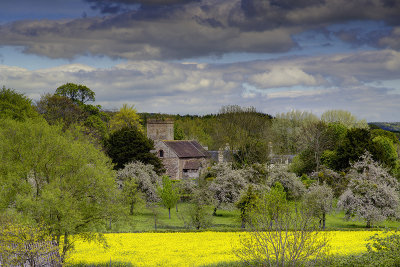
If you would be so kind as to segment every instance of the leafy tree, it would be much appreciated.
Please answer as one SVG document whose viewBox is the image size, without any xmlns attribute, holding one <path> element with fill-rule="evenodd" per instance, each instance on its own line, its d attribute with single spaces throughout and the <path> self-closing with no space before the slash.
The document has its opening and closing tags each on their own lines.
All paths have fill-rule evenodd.
<svg viewBox="0 0 400 267">
<path fill-rule="evenodd" d="M 399 182 L 394 178 L 383 168 L 376 162 L 372 158 L 371 153 L 365 153 L 358 162 L 352 164 L 350 171 L 347 175 L 350 179 L 347 189 L 340 197 L 338 202 L 338 206 L 346 211 L 346 218 L 357 217 L 365 220 L 369 229 L 374 223 L 384 220 L 389 217 L 396 217 L 399 203 Z"/>
<path fill-rule="evenodd" d="M 28 118 L 33 118 L 37 117 L 37 113 L 32 105 L 32 101 L 23 94 L 17 92 L 11 89 L 7 89 L 3 86 L 0 92 L 0 118 L 13 118 L 11 119 L 22 121 Z"/>
<path fill-rule="evenodd" d="M 46 94 L 40 97 L 42 98 L 35 104 L 39 113 L 43 116 L 50 125 L 53 125 L 58 123 L 62 123 L 67 130 L 71 125 L 80 123 L 84 120 L 85 116 L 84 112 L 81 107 L 75 104 L 70 98 L 64 96 L 56 95 Z"/>
<path fill-rule="evenodd" d="M 215 178 L 211 182 L 208 187 L 212 199 L 211 201 L 214 206 L 214 210 L 213 214 L 215 217 L 217 209 L 223 206 L 229 208 L 231 207 L 238 201 L 243 190 L 245 190 L 247 183 L 245 179 L 245 175 L 244 170 L 234 170 L 230 164 L 222 163 L 223 164 L 218 164 L 212 167 L 210 171 L 215 172 Z"/>
<path fill-rule="evenodd" d="M 29 266 L 47 266 L 49 265 L 54 266 L 59 265 L 60 258 L 59 257 L 58 245 L 53 241 L 51 236 L 45 226 L 41 225 L 35 226 L 31 224 L 18 222 L 12 219 L 8 218 L 5 221 L 3 217 L 0 226 L 0 263 L 4 266 L 25 266 L 25 264 L 29 262 Z"/>
<path fill-rule="evenodd" d="M 304 125 L 313 122 L 317 122 L 318 118 L 314 115 L 312 113 L 299 111 L 290 111 L 290 112 L 278 114 L 272 122 L 272 138 L 274 146 L 274 153 L 281 154 L 298 154 L 301 150 L 301 145 L 299 141 L 301 139 Z"/>
<path fill-rule="evenodd" d="M 213 137 L 219 142 L 219 148 L 228 144 L 233 151 L 239 151 L 234 159 L 239 166 L 248 165 L 255 163 L 264 163 L 268 161 L 268 146 L 270 121 L 271 117 L 266 114 L 258 112 L 254 107 L 249 107 L 247 108 L 234 105 L 223 106 L 219 112 L 217 119 L 217 126 L 213 135 Z"/>
<path fill-rule="evenodd" d="M 261 196 L 251 214 L 250 220 L 248 221 L 249 231 L 247 235 L 243 235 L 240 240 L 240 245 L 234 252 L 241 260 L 249 265 L 262 266 L 305 266 L 312 265 L 312 261 L 318 261 L 326 255 L 328 246 L 328 241 L 326 233 L 319 231 L 316 220 L 310 214 L 305 205 L 295 207 L 287 201 L 286 194 L 282 186 L 278 183 L 271 191 Z"/>
<path fill-rule="evenodd" d="M 289 200 L 296 200 L 300 199 L 305 192 L 305 187 L 301 181 L 299 177 L 296 176 L 296 174 L 289 172 L 287 166 L 274 166 L 271 170 L 267 179 L 267 186 L 272 187 L 277 183 L 281 184 L 285 190 L 286 193 Z"/>
<path fill-rule="evenodd" d="M 344 170 L 350 167 L 350 164 L 356 161 L 367 151 L 371 152 L 371 136 L 369 130 L 357 128 L 353 128 L 348 130 L 346 135 L 343 141 L 336 151 L 336 161 L 333 163 L 335 166 L 334 170 Z"/>
<path fill-rule="evenodd" d="M 141 162 L 138 161 L 129 163 L 122 169 L 117 172 L 117 179 L 121 184 L 124 197 L 125 201 L 130 204 L 130 212 L 132 216 L 133 210 L 138 197 L 137 192 L 141 192 L 144 196 L 147 203 L 153 203 L 159 201 L 159 197 L 157 194 L 157 188 L 161 185 L 161 181 L 160 177 L 156 174 L 154 170 L 154 166 L 150 164 L 145 164 Z"/>
<path fill-rule="evenodd" d="M 333 196 L 333 190 L 328 186 L 324 183 L 323 185 L 315 184 L 310 186 L 304 197 L 304 201 L 305 205 L 309 208 L 313 215 L 320 219 L 320 227 L 325 231 L 326 218 L 326 214 L 332 210 Z"/>
<path fill-rule="evenodd" d="M 397 170 L 399 167 L 399 159 L 397 151 L 397 148 L 394 142 L 389 138 L 385 136 L 380 135 L 373 138 L 372 141 L 373 150 L 374 154 L 374 158 L 379 161 L 383 165 L 391 170 Z"/>
<path fill-rule="evenodd" d="M 159 174 L 163 173 L 164 169 L 160 160 L 156 155 L 150 152 L 154 148 L 153 141 L 149 139 L 141 132 L 135 128 L 129 128 L 125 127 L 113 133 L 105 140 L 104 144 L 107 155 L 112 159 L 112 161 L 115 165 L 115 169 L 121 169 L 130 162 L 139 161 L 145 164 L 153 164 L 155 171 Z"/>
<path fill-rule="evenodd" d="M 158 192 L 159 190 L 159 195 L 161 199 L 161 202 L 164 207 L 168 209 L 169 215 L 169 219 L 171 219 L 171 214 L 170 209 L 174 207 L 176 205 L 180 198 L 178 189 L 174 186 L 172 182 L 168 176 L 164 175 L 162 178 L 162 187 L 159 187 Z"/>
<path fill-rule="evenodd" d="M 325 184 L 329 187 L 333 189 L 334 197 L 338 197 L 346 190 L 349 180 L 348 182 L 349 177 L 344 175 L 346 174 L 344 173 L 339 173 L 332 170 L 324 166 L 323 165 L 319 172 L 313 172 L 310 176 L 311 179 L 315 181 L 319 184 Z"/>
<path fill-rule="evenodd" d="M 132 106 L 126 105 L 128 104 L 123 104 L 122 108 L 113 116 L 109 122 L 111 131 L 115 131 L 121 129 L 125 127 L 130 128 L 135 128 L 139 130 L 140 132 L 144 133 L 143 126 L 142 128 L 140 116 L 137 113 L 137 111 L 132 104 Z"/>
<path fill-rule="evenodd" d="M 324 112 L 321 116 L 321 120 L 326 123 L 339 123 L 346 126 L 348 128 L 356 128 L 369 129 L 368 125 L 365 120 L 359 120 L 353 115 L 348 111 L 342 110 L 329 110 Z"/>
<path fill-rule="evenodd" d="M 95 93 L 87 87 L 84 85 L 79 85 L 72 83 L 67 83 L 63 85 L 62 85 L 56 89 L 56 95 L 64 96 L 69 98 L 74 102 L 78 104 L 83 104 L 89 101 L 95 102 Z"/>
<path fill-rule="evenodd" d="M 251 213 L 252 209 L 254 209 L 256 205 L 258 196 L 257 192 L 254 191 L 253 186 L 250 185 L 247 189 L 247 191 L 242 195 L 240 199 L 236 204 L 236 206 L 240 211 L 241 227 L 244 228 L 249 218 L 249 214 Z"/>
<path fill-rule="evenodd" d="M 85 138 L 78 133 L 63 132 L 61 127 L 49 126 L 44 120 L 19 122 L 10 120 L 0 120 L 0 127 L 0 180 L 0 212 L 14 210 L 23 215 L 47 226 L 51 235 L 60 245 L 61 237 L 63 237 L 61 252 L 63 262 L 67 252 L 72 248 L 73 239 L 81 237 L 85 240 L 100 240 L 101 235 L 93 229 L 103 224 L 104 219 L 115 216 L 115 210 L 120 210 L 113 201 L 117 193 L 116 189 L 115 176 L 108 158 Z"/>
<path fill-rule="evenodd" d="M 200 229 L 206 228 L 210 226 L 212 222 L 212 217 L 209 213 L 207 207 L 207 201 L 204 194 L 202 190 L 195 189 L 190 202 L 192 204 L 186 208 L 183 213 L 179 214 L 179 218 L 183 220 L 185 226 L 199 230 Z"/>
</svg>

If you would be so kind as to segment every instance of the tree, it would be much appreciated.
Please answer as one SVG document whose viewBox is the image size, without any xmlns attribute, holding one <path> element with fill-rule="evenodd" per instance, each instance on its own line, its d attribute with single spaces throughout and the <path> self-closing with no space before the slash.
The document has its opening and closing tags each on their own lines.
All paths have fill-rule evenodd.
<svg viewBox="0 0 400 267">
<path fill-rule="evenodd" d="M 280 154 L 298 154 L 301 150 L 301 146 L 298 140 L 302 137 L 302 131 L 303 125 L 313 122 L 318 121 L 318 118 L 313 114 L 308 112 L 296 111 L 290 111 L 290 112 L 278 114 L 276 116 L 272 122 L 272 138 L 274 146 L 274 152 Z"/>
<path fill-rule="evenodd" d="M 130 128 L 135 128 L 139 130 L 140 132 L 144 133 L 143 126 L 142 128 L 140 116 L 137 113 L 137 111 L 132 104 L 132 106 L 126 105 L 128 104 L 123 104 L 122 108 L 113 116 L 109 122 L 111 131 L 115 131 L 121 129 L 125 127 Z"/>
<path fill-rule="evenodd" d="M 39 224 L 36 226 L 32 224 L 22 223 L 9 218 L 5 220 L 2 218 L 0 226 L 0 263 L 4 266 L 23 266 L 27 263 L 31 266 L 55 266 L 59 265 L 60 258 L 59 256 L 58 245 L 53 241 L 51 236 L 45 226 Z"/>
<path fill-rule="evenodd" d="M 374 154 L 374 158 L 390 170 L 397 170 L 399 167 L 399 159 L 397 151 L 396 143 L 395 143 L 388 137 L 380 135 L 378 135 L 372 139 L 372 144 L 373 148 L 371 149 Z"/>
<path fill-rule="evenodd" d="M 3 86 L 0 92 L 0 118 L 13 118 L 11 119 L 22 121 L 28 118 L 34 118 L 38 116 L 38 115 L 35 109 L 32 105 L 32 101 L 23 94 L 17 92 L 11 89 L 7 89 Z"/>
<path fill-rule="evenodd" d="M 222 206 L 229 208 L 233 206 L 238 200 L 243 190 L 245 190 L 247 184 L 243 170 L 234 170 L 230 164 L 221 163 L 223 164 L 218 164 L 212 167 L 211 171 L 215 173 L 215 178 L 211 182 L 208 187 L 208 189 L 212 197 L 212 202 L 214 206 L 214 210 L 213 215 L 216 215 L 216 210 Z"/>
<path fill-rule="evenodd" d="M 345 176 L 345 173 L 339 173 L 332 170 L 324 166 L 323 165 L 319 172 L 313 172 L 310 176 L 310 178 L 319 184 L 325 184 L 333 190 L 334 196 L 336 198 L 340 196 L 346 189 L 349 181 L 348 182 L 348 177 Z"/>
<path fill-rule="evenodd" d="M 336 161 L 334 160 L 335 169 L 333 169 L 337 171 L 341 170 L 345 170 L 350 167 L 350 164 L 356 161 L 367 151 L 371 152 L 371 136 L 369 130 L 357 128 L 353 128 L 348 130 L 344 139 L 341 144 L 336 150 Z"/>
<path fill-rule="evenodd" d="M 389 217 L 396 217 L 399 203 L 399 182 L 393 177 L 382 167 L 376 162 L 372 158 L 371 154 L 367 152 L 361 157 L 359 161 L 351 165 L 351 168 L 347 175 L 350 179 L 347 189 L 340 197 L 338 202 L 338 206 L 346 211 L 346 218 L 357 217 L 365 220 L 367 228 L 369 228 L 375 223 L 384 220 Z"/>
<path fill-rule="evenodd" d="M 130 213 L 132 216 L 133 212 L 134 206 L 137 201 L 137 191 L 141 192 L 144 196 L 147 204 L 159 201 L 159 197 L 157 194 L 157 188 L 161 185 L 161 181 L 160 177 L 156 174 L 154 170 L 154 166 L 150 164 L 146 164 L 137 161 L 129 163 L 122 169 L 117 172 L 117 180 L 121 183 L 123 194 L 125 200 L 130 206 Z"/>
<path fill-rule="evenodd" d="M 104 220 L 114 216 L 119 208 L 113 201 L 117 193 L 114 179 L 115 175 L 108 158 L 85 138 L 77 132 L 63 132 L 60 126 L 50 126 L 43 120 L 19 122 L 10 120 L 0 120 L 0 127 L 0 180 L 0 214 L 8 210 L 13 210 L 37 222 L 41 222 L 48 228 L 51 235 L 59 245 L 62 237 L 61 260 L 64 261 L 66 253 L 71 249 L 75 238 L 101 240 L 101 234 L 94 232 L 95 228 L 104 223 Z"/>
<path fill-rule="evenodd" d="M 271 191 L 261 196 L 258 201 L 256 207 L 252 212 L 248 224 L 249 232 L 241 237 L 240 242 L 240 246 L 235 250 L 235 254 L 244 262 L 250 265 L 263 266 L 306 266 L 312 261 L 317 261 L 326 255 L 328 243 L 327 234 L 319 231 L 316 221 L 304 205 L 298 206 L 293 206 L 288 202 L 282 185 L 278 184 Z"/>
<path fill-rule="evenodd" d="M 256 205 L 258 196 L 257 192 L 255 192 L 252 185 L 250 185 L 247 189 L 247 191 L 242 195 L 240 199 L 236 204 L 236 206 L 240 211 L 241 227 L 244 229 L 249 218 L 249 214 L 251 213 L 252 209 L 254 209 Z"/>
<path fill-rule="evenodd" d="M 320 221 L 320 227 L 325 231 L 326 218 L 326 214 L 332 210 L 333 196 L 333 190 L 328 186 L 325 183 L 321 185 L 315 184 L 310 186 L 304 197 L 304 201 L 305 205 L 309 208 L 312 214 L 317 217 Z"/>
<path fill-rule="evenodd" d="M 289 200 L 296 200 L 300 199 L 305 192 L 305 187 L 301 181 L 299 177 L 296 176 L 296 174 L 289 172 L 286 166 L 281 166 L 277 165 L 279 166 L 274 166 L 271 170 L 267 179 L 267 186 L 272 187 L 279 182 L 283 187 L 286 193 Z"/>
<path fill-rule="evenodd" d="M 162 187 L 159 187 L 158 192 L 159 190 L 159 195 L 161 199 L 161 203 L 164 207 L 168 209 L 169 215 L 169 219 L 171 219 L 171 214 L 170 209 L 174 207 L 176 205 L 180 198 L 178 189 L 174 186 L 172 182 L 168 176 L 164 175 L 162 178 Z"/>
<path fill-rule="evenodd" d="M 228 106 L 223 106 L 220 110 L 217 119 L 217 123 L 214 129 L 213 137 L 219 144 L 218 149 L 229 144 L 232 151 L 238 151 L 234 159 L 239 166 L 248 165 L 255 163 L 264 163 L 268 161 L 268 152 L 269 130 L 271 116 L 257 111 L 254 107 L 242 107 L 235 105 Z"/>
<path fill-rule="evenodd" d="M 150 152 L 154 148 L 153 141 L 149 139 L 141 132 L 135 128 L 129 128 L 125 127 L 113 133 L 105 140 L 104 144 L 106 153 L 112 160 L 115 165 L 115 169 L 122 169 L 126 164 L 130 162 L 139 161 L 145 164 L 153 164 L 155 171 L 159 174 L 163 173 L 164 169 L 162 164 L 159 158 L 154 154 Z"/>
<path fill-rule="evenodd" d="M 342 110 L 329 110 L 324 112 L 321 116 L 321 121 L 325 122 L 326 123 L 339 123 L 346 126 L 348 128 L 356 128 L 369 129 L 368 125 L 365 120 L 359 120 L 353 115 L 348 111 Z"/>
<path fill-rule="evenodd" d="M 75 104 L 70 98 L 64 96 L 56 95 L 46 94 L 40 97 L 42 98 L 36 103 L 36 107 L 38 111 L 46 120 L 50 125 L 61 123 L 64 125 L 64 129 L 68 129 L 71 125 L 76 124 L 82 123 L 85 117 L 84 112 L 81 107 Z"/>
<path fill-rule="evenodd" d="M 307 166 L 301 174 L 306 173 L 310 173 L 315 170 L 318 171 L 320 167 L 321 163 L 320 159 L 324 151 L 333 147 L 334 142 L 331 138 L 329 127 L 324 123 L 320 121 L 309 121 L 311 122 L 303 123 L 301 131 L 302 133 L 299 139 L 300 146 L 303 150 L 300 154 L 300 156 L 304 162 L 308 162 Z"/>
<path fill-rule="evenodd" d="M 87 87 L 84 85 L 79 85 L 72 83 L 66 83 L 56 89 L 56 95 L 64 96 L 69 98 L 74 102 L 78 104 L 83 104 L 89 101 L 95 102 L 95 93 Z"/>
<path fill-rule="evenodd" d="M 209 227 L 212 223 L 212 217 L 208 210 L 207 205 L 208 203 L 207 196 L 201 188 L 194 188 L 193 191 L 190 202 L 190 206 L 186 206 L 183 210 L 178 216 L 184 223 L 185 227 L 197 229 L 197 230 Z"/>
</svg>

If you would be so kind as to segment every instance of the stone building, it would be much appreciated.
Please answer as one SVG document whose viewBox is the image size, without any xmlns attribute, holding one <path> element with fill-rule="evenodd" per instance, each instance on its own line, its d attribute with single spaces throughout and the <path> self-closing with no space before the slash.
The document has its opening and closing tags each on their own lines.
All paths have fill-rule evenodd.
<svg viewBox="0 0 400 267">
<path fill-rule="evenodd" d="M 174 130 L 174 122 L 171 120 L 149 120 L 147 123 L 147 137 L 154 141 L 155 151 L 154 151 L 161 160 L 166 170 L 167 175 L 174 179 L 178 180 L 191 178 L 191 179 L 199 177 L 201 170 L 210 164 L 210 155 L 207 150 L 202 147 L 197 141 L 191 140 L 174 140 L 173 136 Z"/>
</svg>

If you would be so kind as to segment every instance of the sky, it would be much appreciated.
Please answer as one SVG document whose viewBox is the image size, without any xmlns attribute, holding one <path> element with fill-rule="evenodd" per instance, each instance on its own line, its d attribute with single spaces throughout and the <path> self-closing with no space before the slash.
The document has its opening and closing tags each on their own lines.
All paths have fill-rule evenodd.
<svg viewBox="0 0 400 267">
<path fill-rule="evenodd" d="M 215 114 L 225 105 L 251 106 L 262 112 L 273 115 L 294 110 L 308 111 L 320 116 L 325 110 L 338 109 L 347 110 L 361 120 L 399 122 L 400 107 L 400 0 L 136 0 L 14 0 L 0 2 L 0 85 L 21 92 L 36 101 L 45 93 L 54 93 L 57 87 L 68 82 L 86 85 L 96 93 L 96 103 L 109 110 L 117 110 L 125 103 L 135 106 L 139 112 L 179 114 Z"/>
</svg>

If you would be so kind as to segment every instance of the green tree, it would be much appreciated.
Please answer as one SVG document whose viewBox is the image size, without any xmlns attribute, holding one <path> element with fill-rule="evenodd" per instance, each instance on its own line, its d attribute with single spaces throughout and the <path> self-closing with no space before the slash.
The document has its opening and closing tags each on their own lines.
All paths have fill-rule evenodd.
<svg viewBox="0 0 400 267">
<path fill-rule="evenodd" d="M 117 194 L 113 170 L 108 158 L 83 136 L 76 132 L 63 132 L 60 126 L 50 126 L 43 120 L 19 122 L 10 120 L 0 120 L 0 173 L 0 212 L 13 210 L 37 222 L 41 222 L 49 228 L 50 233 L 59 245 L 63 236 L 62 251 L 62 262 L 66 254 L 73 247 L 73 239 L 80 238 L 95 240 L 100 240 L 101 234 L 96 233 L 95 228 L 103 224 L 104 220 L 114 216 L 119 208 L 113 201 Z"/>
<path fill-rule="evenodd" d="M 372 145 L 373 147 L 372 151 L 374 154 L 374 158 L 378 161 L 382 163 L 383 165 L 391 170 L 397 170 L 399 167 L 399 159 L 397 151 L 396 143 L 393 142 L 390 138 L 385 136 L 380 135 L 375 137 L 372 140 Z"/>
<path fill-rule="evenodd" d="M 358 128 L 369 129 L 368 125 L 365 120 L 359 120 L 353 115 L 348 111 L 342 110 L 329 110 L 324 112 L 321 116 L 321 120 L 326 123 L 339 123 L 346 126 L 348 128 Z"/>
<path fill-rule="evenodd" d="M 46 94 L 40 97 L 42 98 L 36 103 L 36 107 L 38 111 L 46 120 L 51 126 L 58 123 L 63 123 L 64 129 L 68 129 L 71 125 L 76 124 L 82 123 L 85 117 L 85 114 L 82 108 L 74 103 L 70 98 L 64 96 L 56 95 Z"/>
<path fill-rule="evenodd" d="M 325 256 L 327 251 L 328 243 L 327 235 L 319 230 L 316 221 L 304 205 L 296 206 L 292 205 L 287 201 L 285 192 L 282 185 L 278 184 L 265 194 L 258 199 L 256 207 L 251 213 L 248 223 L 249 227 L 249 231 L 247 235 L 243 235 L 240 240 L 240 246 L 235 250 L 235 254 L 244 262 L 253 266 L 307 266 L 312 264 L 312 261 L 317 261 Z"/>
<path fill-rule="evenodd" d="M 240 211 L 241 227 L 244 229 L 249 218 L 249 215 L 251 212 L 256 206 L 258 195 L 253 188 L 254 187 L 250 185 L 247 189 L 247 191 L 242 195 L 240 199 L 236 204 L 236 206 Z"/>
<path fill-rule="evenodd" d="M 112 160 L 115 165 L 115 169 L 122 169 L 127 164 L 135 161 L 139 161 L 145 164 L 152 164 L 156 172 L 160 174 L 164 172 L 163 166 L 159 158 L 154 154 L 150 152 L 154 147 L 153 141 L 149 139 L 141 132 L 135 128 L 129 128 L 125 127 L 113 133 L 105 140 L 104 144 L 106 153 Z"/>
<path fill-rule="evenodd" d="M 175 187 L 172 182 L 168 176 L 164 175 L 162 178 L 162 187 L 158 187 L 158 195 L 159 195 L 161 199 L 161 203 L 164 207 L 168 209 L 169 215 L 169 219 L 171 219 L 171 214 L 170 210 L 176 205 L 180 198 L 179 192 L 178 188 Z"/>
<path fill-rule="evenodd" d="M 67 83 L 63 85 L 62 85 L 56 89 L 56 95 L 64 96 L 69 98 L 74 102 L 78 104 L 83 104 L 89 101 L 95 102 L 95 93 L 90 89 L 84 85 L 79 85 L 72 83 Z"/>
<path fill-rule="evenodd" d="M 219 145 L 217 149 L 224 147 L 229 144 L 231 151 L 239 151 L 234 158 L 238 166 L 250 165 L 254 163 L 263 163 L 267 162 L 269 153 L 268 148 L 268 142 L 270 138 L 269 134 L 269 130 L 271 123 L 271 116 L 257 111 L 254 107 L 242 107 L 235 105 L 229 105 L 221 108 L 216 119 L 217 124 L 214 128 L 213 138 L 218 140 Z"/>
<path fill-rule="evenodd" d="M 18 222 L 18 221 L 8 218 L 5 221 L 2 217 L 0 227 L 0 258 L 2 266 L 23 266 L 28 262 L 30 266 L 52 266 L 59 265 L 60 258 L 59 256 L 58 245 L 53 241 L 51 236 L 45 226 L 39 224 L 36 226 L 32 224 Z"/>
<path fill-rule="evenodd" d="M 140 116 L 137 113 L 137 111 L 132 104 L 132 106 L 126 105 L 128 104 L 123 104 L 123 105 L 117 113 L 113 116 L 112 117 L 109 122 L 111 131 L 115 131 L 126 127 L 129 128 L 135 128 L 139 130 L 140 132 L 144 133 L 143 126 L 142 128 Z"/>
<path fill-rule="evenodd" d="M 32 101 L 23 94 L 17 92 L 11 89 L 7 89 L 3 86 L 0 92 L 0 118 L 11 118 L 15 120 L 23 121 L 27 118 L 34 118 L 38 116 L 38 115 L 35 109 L 32 105 Z"/>
<path fill-rule="evenodd" d="M 161 184 L 161 178 L 156 174 L 154 170 L 154 166 L 150 164 L 144 164 L 138 161 L 128 163 L 125 167 L 117 172 L 117 179 L 122 187 L 123 196 L 125 201 L 130 204 L 130 212 L 132 216 L 133 214 L 134 205 L 138 202 L 138 191 L 142 194 L 147 204 L 158 202 L 159 198 L 157 194 L 157 189 Z"/>
</svg>

